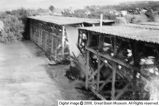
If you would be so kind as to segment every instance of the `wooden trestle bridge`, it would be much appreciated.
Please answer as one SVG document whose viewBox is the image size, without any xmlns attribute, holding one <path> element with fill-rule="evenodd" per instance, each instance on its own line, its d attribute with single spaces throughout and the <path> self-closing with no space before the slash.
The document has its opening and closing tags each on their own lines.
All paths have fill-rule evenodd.
<svg viewBox="0 0 159 106">
<path fill-rule="evenodd" d="M 77 18 L 73 17 L 54 16 L 31 16 L 33 17 L 28 17 L 28 24 L 30 35 L 29 37 L 26 37 L 31 40 L 41 48 L 44 50 L 46 54 L 49 58 L 51 60 L 58 61 L 56 62 L 63 60 L 63 59 L 67 59 L 69 55 L 73 52 L 77 52 L 78 49 L 76 45 L 77 40 L 78 36 L 78 27 L 93 26 L 99 26 L 100 22 L 98 19 L 97 19 Z M 114 23 L 114 21 L 108 20 L 103 20 L 103 24 L 107 25 L 107 24 L 109 25 L 113 23 Z M 74 42 L 76 43 L 71 43 Z M 68 39 L 69 38 L 71 39 Z M 69 43 L 71 44 L 68 44 Z"/>
<path fill-rule="evenodd" d="M 135 25 L 131 24 L 123 25 L 114 25 L 110 26 L 114 21 L 103 21 L 103 24 L 107 24 L 108 26 L 99 27 L 99 20 L 89 19 L 61 17 L 51 16 L 52 17 L 42 16 L 36 16 L 34 17 L 29 17 L 30 39 L 35 42 L 38 46 L 42 48 L 50 59 L 55 61 L 59 61 L 63 59 L 68 57 L 74 50 L 70 51 L 70 46 L 76 46 L 76 43 L 72 45 L 68 45 L 67 42 L 68 41 L 67 36 L 71 36 L 75 40 L 77 40 L 77 46 L 80 51 L 84 57 L 86 61 L 86 67 L 85 87 L 93 91 L 99 98 L 104 99 L 115 100 L 119 99 L 123 100 L 128 99 L 148 99 L 149 95 L 147 91 L 144 90 L 144 84 L 152 78 L 159 75 L 159 34 L 159 27 L 151 25 Z M 86 26 L 95 26 L 93 27 L 84 27 Z"/>
<path fill-rule="evenodd" d="M 86 74 L 85 87 L 93 91 L 98 97 L 102 99 L 115 100 L 127 100 L 125 99 L 134 100 L 142 100 L 149 99 L 149 93 L 144 90 L 145 83 L 155 77 L 159 75 L 159 34 L 159 27 L 155 26 L 143 25 L 137 25 L 129 24 L 127 25 L 120 25 L 108 26 L 98 27 L 80 28 L 79 30 L 78 47 L 86 60 Z"/>
</svg>

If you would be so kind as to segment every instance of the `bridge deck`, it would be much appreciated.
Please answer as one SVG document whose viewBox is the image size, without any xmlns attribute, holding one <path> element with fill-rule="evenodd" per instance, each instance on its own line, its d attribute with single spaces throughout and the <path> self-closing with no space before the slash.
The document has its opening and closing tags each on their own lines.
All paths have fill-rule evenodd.
<svg viewBox="0 0 159 106">
<path fill-rule="evenodd" d="M 80 28 L 82 29 L 89 30 L 87 31 L 92 31 L 104 34 L 108 34 L 111 35 L 125 38 L 129 39 L 138 40 L 146 42 L 158 43 L 159 45 L 159 26 L 155 26 L 139 25 L 135 25 L 131 24 L 133 25 L 129 24 L 131 25 L 124 25 L 108 26 L 98 27 L 84 28 Z"/>
</svg>

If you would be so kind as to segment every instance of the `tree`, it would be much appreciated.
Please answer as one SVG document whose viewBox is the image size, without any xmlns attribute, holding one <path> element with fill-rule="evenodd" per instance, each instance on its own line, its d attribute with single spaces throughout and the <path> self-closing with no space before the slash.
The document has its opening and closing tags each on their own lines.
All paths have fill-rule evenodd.
<svg viewBox="0 0 159 106">
<path fill-rule="evenodd" d="M 155 21 L 155 14 L 154 14 L 152 9 L 149 9 L 145 14 L 149 19 L 149 21 Z"/>
<path fill-rule="evenodd" d="M 65 9 L 62 11 L 62 15 L 65 16 L 71 17 L 74 16 L 70 9 Z"/>
<path fill-rule="evenodd" d="M 24 30 L 24 25 L 23 25 L 21 20 L 17 19 L 19 18 L 13 15 L 6 15 L 5 18 L 2 19 L 2 20 L 4 24 L 4 28 L 2 32 L 2 38 L 4 41 L 11 42 L 17 40 L 21 40 L 22 38 L 22 34 Z"/>
<path fill-rule="evenodd" d="M 49 10 L 53 13 L 55 8 L 52 4 L 49 8 Z"/>
</svg>

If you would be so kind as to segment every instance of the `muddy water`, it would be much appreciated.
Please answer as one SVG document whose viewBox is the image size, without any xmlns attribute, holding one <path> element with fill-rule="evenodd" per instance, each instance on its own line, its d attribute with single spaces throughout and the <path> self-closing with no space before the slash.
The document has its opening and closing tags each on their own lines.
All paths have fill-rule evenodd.
<svg viewBox="0 0 159 106">
<path fill-rule="evenodd" d="M 33 43 L 22 43 L 18 42 L 18 43 L 6 45 L 0 44 L 0 106 L 57 106 L 57 100 L 59 99 L 63 99 L 60 92 L 58 87 L 56 85 L 48 76 L 43 65 L 47 64 L 48 60 L 44 57 L 35 56 L 37 51 Z"/>
</svg>

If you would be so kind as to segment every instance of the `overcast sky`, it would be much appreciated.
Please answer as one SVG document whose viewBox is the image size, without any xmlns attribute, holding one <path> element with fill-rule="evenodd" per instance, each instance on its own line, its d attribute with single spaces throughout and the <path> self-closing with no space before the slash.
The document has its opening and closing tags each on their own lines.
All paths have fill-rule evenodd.
<svg viewBox="0 0 159 106">
<path fill-rule="evenodd" d="M 121 2 L 139 1 L 142 1 L 140 0 L 0 0 L 0 10 L 8 10 L 20 8 L 22 7 L 27 8 L 35 8 L 33 9 L 40 8 L 48 8 L 51 4 L 55 6 L 57 8 L 71 8 L 69 7 L 76 8 L 81 8 L 87 5 L 110 5 L 117 4 Z M 159 1 L 159 0 L 150 0 L 153 1 Z M 146 1 L 151 1 L 149 0 L 143 0 Z"/>
</svg>

